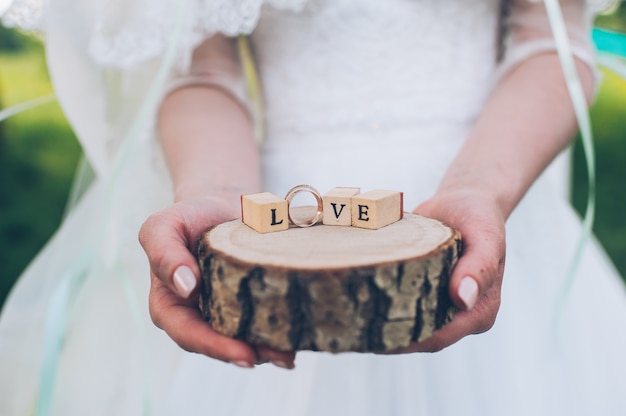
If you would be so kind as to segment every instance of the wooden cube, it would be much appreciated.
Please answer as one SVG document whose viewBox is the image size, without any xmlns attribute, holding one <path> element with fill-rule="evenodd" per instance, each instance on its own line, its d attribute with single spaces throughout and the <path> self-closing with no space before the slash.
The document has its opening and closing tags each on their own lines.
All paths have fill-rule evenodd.
<svg viewBox="0 0 626 416">
<path fill-rule="evenodd" d="M 260 233 L 266 233 L 286 230 L 289 228 L 288 209 L 288 205 L 287 201 L 268 192 L 260 193 L 241 196 L 242 220 L 244 223 Z"/>
<path fill-rule="evenodd" d="M 360 188 L 344 187 L 336 187 L 326 193 L 323 197 L 323 225 L 332 225 L 351 226 L 352 219 L 351 216 L 351 198 L 360 193 Z"/>
<path fill-rule="evenodd" d="M 384 190 L 374 190 L 352 197 L 351 201 L 352 207 L 352 226 L 369 229 L 378 229 L 402 219 L 403 215 L 403 192 Z"/>
</svg>

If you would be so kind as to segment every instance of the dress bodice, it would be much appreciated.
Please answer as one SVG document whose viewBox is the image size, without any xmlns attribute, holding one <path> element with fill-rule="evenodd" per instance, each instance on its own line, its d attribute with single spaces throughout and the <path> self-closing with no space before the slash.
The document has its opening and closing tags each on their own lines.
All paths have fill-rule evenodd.
<svg viewBox="0 0 626 416">
<path fill-rule="evenodd" d="M 267 7 L 263 10 L 259 24 L 252 36 L 264 88 L 269 137 L 291 135 L 323 129 L 327 131 L 368 127 L 375 129 L 398 128 L 424 123 L 469 123 L 475 118 L 493 82 L 497 20 L 498 0 L 482 0 L 474 1 L 396 0 L 385 2 L 374 0 L 310 0 L 301 12 L 296 12 Z"/>
</svg>

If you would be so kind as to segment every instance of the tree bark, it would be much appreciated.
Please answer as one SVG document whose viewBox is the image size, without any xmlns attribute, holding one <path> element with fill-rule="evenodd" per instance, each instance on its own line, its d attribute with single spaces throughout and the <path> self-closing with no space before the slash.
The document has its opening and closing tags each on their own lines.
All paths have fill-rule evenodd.
<svg viewBox="0 0 626 416">
<path fill-rule="evenodd" d="M 204 319 L 218 332 L 254 345 L 263 345 L 284 351 L 294 350 L 380 352 L 391 351 L 428 338 L 452 319 L 454 308 L 448 294 L 449 277 L 461 250 L 461 238 L 458 232 L 434 220 L 406 213 L 405 218 L 379 230 L 367 230 L 354 227 L 338 227 L 319 225 L 309 228 L 296 228 L 269 234 L 259 234 L 237 220 L 219 225 L 206 232 L 199 244 L 199 261 L 202 272 L 200 307 Z"/>
</svg>

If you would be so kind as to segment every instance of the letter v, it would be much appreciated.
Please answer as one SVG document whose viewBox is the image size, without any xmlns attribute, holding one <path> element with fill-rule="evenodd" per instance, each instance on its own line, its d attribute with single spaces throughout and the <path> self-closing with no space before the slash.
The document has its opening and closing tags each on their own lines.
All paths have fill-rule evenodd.
<svg viewBox="0 0 626 416">
<path fill-rule="evenodd" d="M 343 210 L 346 205 L 347 204 L 341 204 L 341 207 L 338 213 L 337 210 L 337 204 L 335 203 L 331 203 L 331 204 L 333 207 L 333 209 L 336 219 L 339 219 Z"/>
</svg>

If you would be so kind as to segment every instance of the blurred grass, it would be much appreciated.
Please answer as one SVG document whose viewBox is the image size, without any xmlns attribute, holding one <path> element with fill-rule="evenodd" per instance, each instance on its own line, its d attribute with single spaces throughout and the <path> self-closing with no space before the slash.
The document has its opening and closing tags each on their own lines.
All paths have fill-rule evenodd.
<svg viewBox="0 0 626 416">
<path fill-rule="evenodd" d="M 594 231 L 598 238 L 604 246 L 623 277 L 626 277 L 626 214 L 626 162 L 626 81 L 611 72 L 604 70 L 602 83 L 597 100 L 591 109 L 596 155 L 597 194 L 596 199 L 596 220 Z M 587 195 L 587 174 L 581 142 L 577 140 L 574 148 L 573 197 L 573 204 L 580 213 L 584 212 Z"/>
<path fill-rule="evenodd" d="M 57 104 L 49 104 L 44 107 L 22 113 L 0 124 L 0 305 L 17 277 L 52 234 L 60 222 L 81 148 Z M 597 160 L 597 220 L 594 230 L 623 276 L 626 275 L 626 188 L 623 180 L 626 176 L 626 82 L 609 72 L 605 72 L 604 79 L 596 102 L 591 112 L 594 129 Z M 52 91 L 47 73 L 41 43 L 30 38 L 0 27 L 0 109 L 48 94 Z M 586 203 L 586 169 L 579 140 L 574 147 L 573 186 L 573 204 L 582 213 Z M 613 16 L 599 16 L 598 22 L 605 27 L 626 32 L 626 8 L 624 4 Z"/>
<path fill-rule="evenodd" d="M 61 218 L 80 151 L 80 147 L 59 106 L 55 102 L 39 108 L 24 112 L 0 124 L 0 305 L 14 282 L 28 262 L 42 247 L 57 227 Z M 42 47 L 36 43 L 24 41 L 28 46 L 18 51 L 0 52 L 0 103 L 2 108 L 50 94 L 52 90 L 48 77 Z"/>
<path fill-rule="evenodd" d="M 603 28 L 620 32 L 626 33 L 626 8 L 624 0 L 619 3 L 621 4 L 616 4 L 616 6 L 612 12 L 607 14 L 597 16 L 595 20 L 595 24 Z"/>
</svg>

